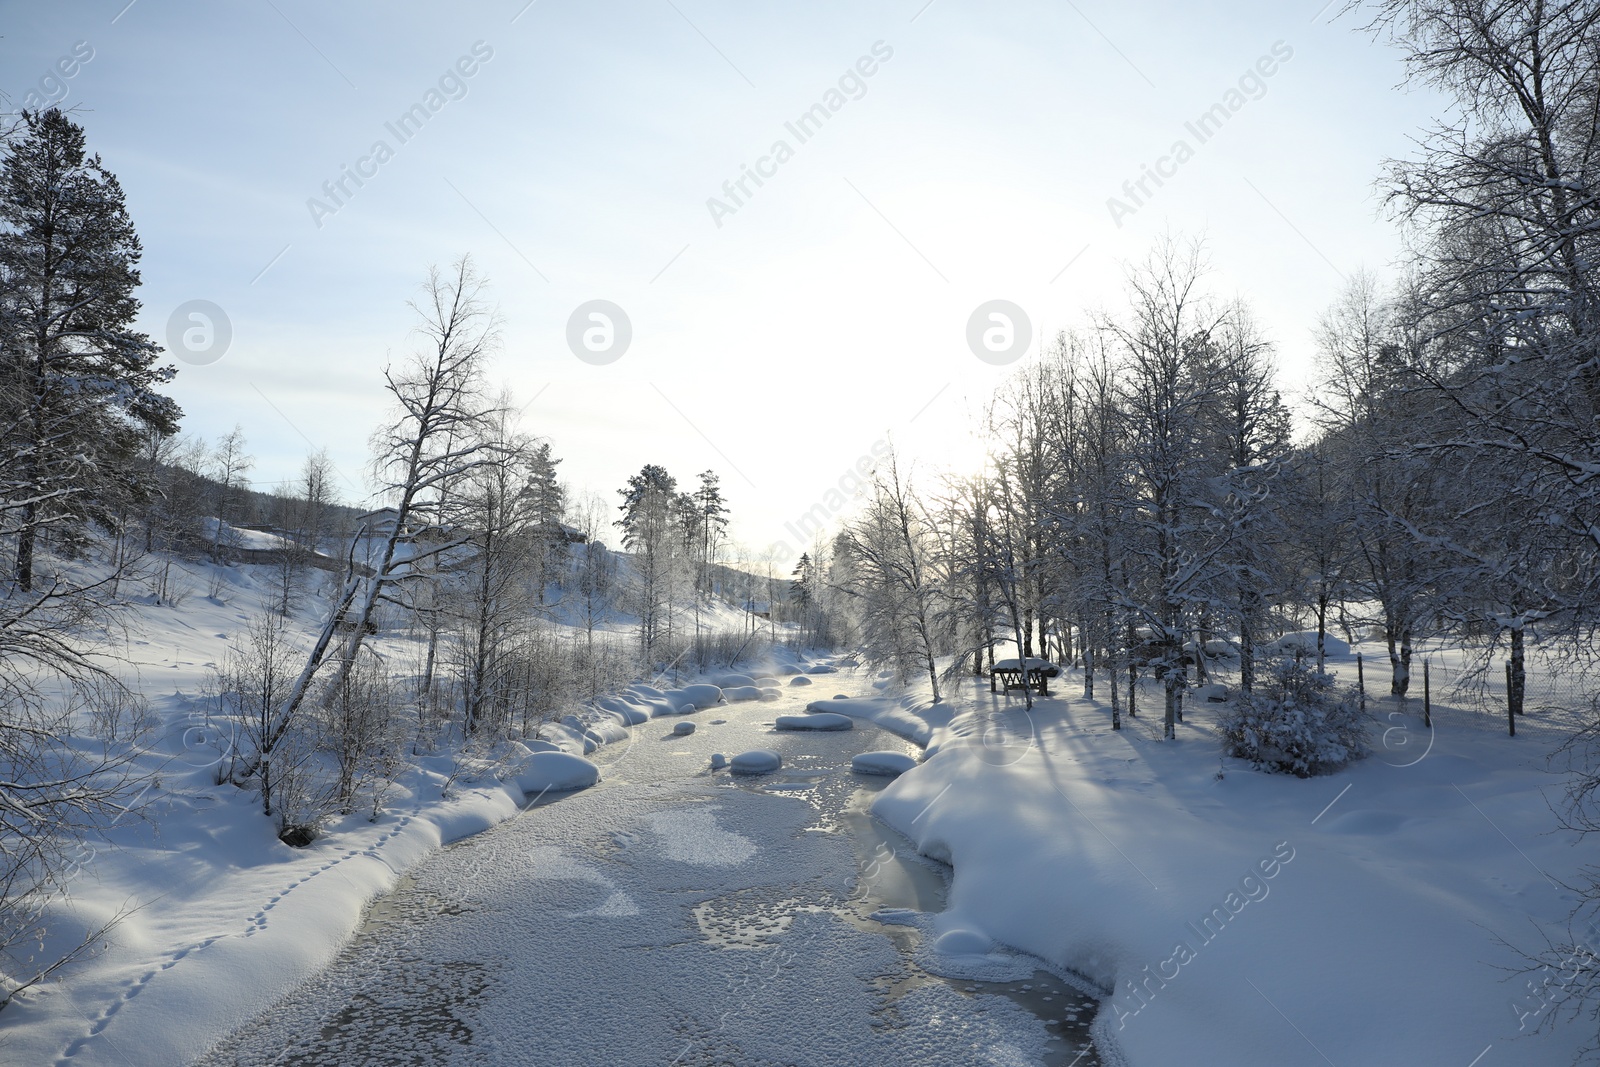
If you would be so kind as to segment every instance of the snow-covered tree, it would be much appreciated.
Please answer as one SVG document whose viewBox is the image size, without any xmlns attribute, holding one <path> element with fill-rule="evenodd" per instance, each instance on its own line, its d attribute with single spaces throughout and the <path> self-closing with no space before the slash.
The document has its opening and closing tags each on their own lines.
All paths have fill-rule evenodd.
<svg viewBox="0 0 1600 1067">
<path fill-rule="evenodd" d="M 846 554 L 866 651 L 870 659 L 893 666 L 904 682 L 917 671 L 927 673 L 935 703 L 941 699 L 937 661 L 949 646 L 945 577 L 935 566 L 930 520 L 911 488 L 901 477 L 893 451 L 874 473 L 863 517 L 849 524 L 838 542 L 838 551 Z"/>
<path fill-rule="evenodd" d="M 682 516 L 676 480 L 660 465 L 646 464 L 620 491 L 622 516 L 615 523 L 623 532 L 623 546 L 632 552 L 637 583 L 634 605 L 639 619 L 640 656 L 648 660 L 670 633 L 683 555 Z"/>
<path fill-rule="evenodd" d="M 160 347 L 130 327 L 141 306 L 135 295 L 141 249 L 117 179 L 85 146 L 84 130 L 58 110 L 24 113 L 21 131 L 6 147 L 0 170 L 0 529 L 13 547 L 9 579 L 24 593 L 34 587 L 36 546 L 47 531 L 73 544 L 91 520 L 110 527 L 116 499 L 128 491 L 142 432 L 174 432 L 180 412 L 174 402 L 158 391 L 175 374 L 171 366 L 157 367 Z"/>
<path fill-rule="evenodd" d="M 373 435 L 374 472 L 389 509 L 369 517 L 350 544 L 350 563 L 299 674 L 283 696 L 282 715 L 291 719 L 304 701 L 323 662 L 332 654 L 335 670 L 324 691 L 323 702 L 334 699 L 355 664 L 368 633 L 374 630 L 379 603 L 394 599 L 406 600 L 405 584 L 432 584 L 429 562 L 462 546 L 466 538 L 441 515 L 445 488 L 497 459 L 497 449 L 486 433 L 495 411 L 483 385 L 484 364 L 497 339 L 494 320 L 482 297 L 483 284 L 465 256 L 447 274 L 431 269 L 420 298 L 409 305 L 417 315 L 418 348 L 402 366 L 385 369 L 385 383 L 395 407 L 394 417 Z M 354 560 L 359 545 L 375 544 L 369 561 Z"/>
</svg>

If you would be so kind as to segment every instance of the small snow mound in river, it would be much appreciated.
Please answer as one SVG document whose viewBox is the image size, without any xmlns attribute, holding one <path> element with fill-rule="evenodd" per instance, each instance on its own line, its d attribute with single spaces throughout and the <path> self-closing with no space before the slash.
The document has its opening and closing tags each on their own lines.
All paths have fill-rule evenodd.
<svg viewBox="0 0 1600 1067">
<path fill-rule="evenodd" d="M 674 735 L 685 736 L 694 733 L 697 725 L 691 721 L 680 721 L 674 725 L 673 732 Z"/>
<path fill-rule="evenodd" d="M 984 935 L 973 930 L 956 928 L 939 935 L 933 945 L 934 952 L 949 956 L 987 955 L 993 946 L 991 939 Z"/>
<path fill-rule="evenodd" d="M 713 753 L 710 758 L 710 766 L 714 769 L 721 769 L 727 765 L 727 760 L 725 754 L 720 753 Z"/>
<path fill-rule="evenodd" d="M 782 766 L 781 756 L 776 751 L 765 749 L 755 749 L 735 755 L 730 762 L 730 767 L 733 773 L 742 774 L 762 774 L 774 772 Z"/>
<path fill-rule="evenodd" d="M 729 702 L 747 701 L 760 699 L 762 690 L 752 684 L 748 686 L 736 686 L 724 688 L 722 692 L 723 698 Z"/>
<path fill-rule="evenodd" d="M 533 752 L 517 776 L 516 781 L 526 795 L 547 792 L 562 792 L 586 788 L 595 784 L 599 779 L 599 768 L 593 763 L 578 756 L 563 752 Z"/>
<path fill-rule="evenodd" d="M 818 664 L 810 667 L 807 667 L 805 673 L 811 675 L 837 673 L 837 668 L 828 664 Z"/>
<path fill-rule="evenodd" d="M 914 758 L 903 753 L 888 751 L 875 751 L 857 754 L 852 759 L 852 770 L 857 773 L 864 774 L 895 776 L 910 770 L 916 766 L 917 762 Z"/>
<path fill-rule="evenodd" d="M 796 675 L 790 679 L 789 686 L 805 686 L 813 684 L 813 680 L 805 675 Z"/>
<path fill-rule="evenodd" d="M 781 730 L 849 730 L 853 728 L 853 721 L 846 716 L 827 712 L 820 712 L 801 715 L 779 715 L 776 720 L 776 729 Z"/>
<path fill-rule="evenodd" d="M 781 691 L 774 688 L 761 688 L 759 699 L 763 702 L 774 702 L 781 699 Z"/>
</svg>

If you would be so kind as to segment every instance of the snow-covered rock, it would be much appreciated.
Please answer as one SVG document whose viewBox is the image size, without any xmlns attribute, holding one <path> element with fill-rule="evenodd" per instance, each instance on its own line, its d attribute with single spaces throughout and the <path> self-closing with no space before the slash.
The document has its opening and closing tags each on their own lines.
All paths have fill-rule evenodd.
<svg viewBox="0 0 1600 1067">
<path fill-rule="evenodd" d="M 993 947 L 993 941 L 985 935 L 973 930 L 962 928 L 954 928 L 940 934 L 932 945 L 934 952 L 947 956 L 986 955 Z"/>
<path fill-rule="evenodd" d="M 767 749 L 754 749 L 735 755 L 730 762 L 731 772 L 738 774 L 762 774 L 774 772 L 782 766 L 781 756 L 775 751 Z"/>
<path fill-rule="evenodd" d="M 775 726 L 779 730 L 812 730 L 835 731 L 849 730 L 853 728 L 853 721 L 847 716 L 825 712 L 817 712 L 801 715 L 781 715 L 776 718 Z"/>
<path fill-rule="evenodd" d="M 735 702 L 759 700 L 761 696 L 762 690 L 754 685 L 723 687 L 722 694 L 723 698 L 730 703 Z"/>
<path fill-rule="evenodd" d="M 774 702 L 782 699 L 781 691 L 775 688 L 761 688 L 760 693 L 759 700 L 763 702 Z"/>
<path fill-rule="evenodd" d="M 837 673 L 838 668 L 830 664 L 816 664 L 805 669 L 805 674 L 815 675 Z"/>
<path fill-rule="evenodd" d="M 1303 655 L 1312 656 L 1316 655 L 1317 637 L 1315 631 L 1302 631 L 1285 634 L 1263 646 L 1262 651 L 1268 654 L 1292 654 L 1298 651 Z M 1326 656 L 1347 656 L 1351 651 L 1348 643 L 1330 634 L 1324 634 L 1323 645 Z"/>
<path fill-rule="evenodd" d="M 729 673 L 712 677 L 710 681 L 725 690 L 732 687 L 752 686 L 757 684 L 755 679 L 749 675 L 734 673 Z"/>
<path fill-rule="evenodd" d="M 556 745 L 561 751 L 586 755 L 595 751 L 599 746 L 597 741 L 565 722 L 547 722 L 540 725 L 537 732 L 538 738 Z"/>
<path fill-rule="evenodd" d="M 675 724 L 672 731 L 674 735 L 685 736 L 695 733 L 696 725 L 693 721 L 680 721 Z"/>
<path fill-rule="evenodd" d="M 1214 703 L 1223 703 L 1229 699 L 1230 693 L 1226 685 L 1218 683 L 1213 683 L 1196 687 L 1193 692 L 1193 699 L 1201 702 Z"/>
<path fill-rule="evenodd" d="M 677 714 L 687 714 L 694 710 L 716 705 L 722 698 L 722 689 L 712 684 L 698 683 L 667 691 L 662 697 L 675 708 Z"/>
<path fill-rule="evenodd" d="M 813 679 L 804 675 L 796 675 L 790 679 L 789 686 L 807 686 L 813 684 Z"/>
<path fill-rule="evenodd" d="M 713 770 L 721 769 L 727 766 L 727 757 L 722 753 L 718 752 L 711 755 L 710 760 L 710 765 Z"/>
<path fill-rule="evenodd" d="M 596 701 L 597 706 L 618 716 L 625 726 L 641 725 L 651 717 L 651 711 L 647 706 L 629 701 L 619 697 L 603 697 Z"/>
<path fill-rule="evenodd" d="M 564 752 L 534 752 L 516 775 L 516 781 L 525 794 L 532 795 L 548 792 L 562 792 L 586 788 L 598 782 L 600 775 L 599 767 L 586 759 Z"/>
<path fill-rule="evenodd" d="M 627 740 L 629 736 L 628 729 L 619 720 L 609 717 L 604 717 L 590 724 L 583 730 L 583 736 L 601 745 Z"/>
<path fill-rule="evenodd" d="M 875 751 L 857 754 L 852 759 L 852 769 L 855 773 L 872 775 L 895 776 L 910 770 L 917 766 L 917 761 L 912 757 L 903 753 L 888 751 Z"/>
</svg>

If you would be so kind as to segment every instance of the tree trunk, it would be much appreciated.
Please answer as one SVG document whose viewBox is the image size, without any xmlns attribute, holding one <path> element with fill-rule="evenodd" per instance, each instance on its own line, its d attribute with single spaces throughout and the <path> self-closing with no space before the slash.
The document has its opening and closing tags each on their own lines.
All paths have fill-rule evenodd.
<svg viewBox="0 0 1600 1067">
<path fill-rule="evenodd" d="M 1118 693 L 1116 660 L 1114 656 L 1109 657 L 1108 680 L 1109 685 L 1112 716 L 1112 727 L 1113 731 L 1119 731 L 1122 727 Z"/>
<path fill-rule="evenodd" d="M 1327 616 L 1330 599 L 1326 592 L 1319 592 L 1316 611 L 1317 623 L 1317 669 L 1320 673 L 1325 667 L 1325 642 L 1327 622 Z"/>
<path fill-rule="evenodd" d="M 1176 735 L 1175 729 L 1177 708 L 1177 676 L 1175 671 L 1169 668 L 1164 679 L 1164 691 L 1165 701 L 1163 731 L 1163 737 L 1167 740 L 1175 739 Z"/>
<path fill-rule="evenodd" d="M 1240 689 L 1244 692 L 1252 692 L 1255 681 L 1255 653 L 1253 620 L 1250 612 L 1247 610 L 1241 613 L 1240 624 Z"/>
<path fill-rule="evenodd" d="M 1392 669 L 1391 696 L 1405 696 L 1409 687 L 1412 652 L 1410 631 L 1406 630 L 1397 635 L 1391 630 L 1387 636 L 1388 650 Z"/>
<path fill-rule="evenodd" d="M 14 575 L 17 586 L 21 591 L 28 592 L 32 590 L 34 570 L 33 565 L 37 508 L 35 504 L 29 503 L 22 510 L 20 528 L 17 537 Z"/>
</svg>

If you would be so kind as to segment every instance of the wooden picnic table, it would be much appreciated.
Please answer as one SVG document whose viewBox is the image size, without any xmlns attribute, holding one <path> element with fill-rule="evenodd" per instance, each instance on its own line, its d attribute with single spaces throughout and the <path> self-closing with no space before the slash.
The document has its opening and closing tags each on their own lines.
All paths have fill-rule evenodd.
<svg viewBox="0 0 1600 1067">
<path fill-rule="evenodd" d="M 996 692 L 996 682 L 1004 692 L 1032 689 L 1041 695 L 1048 696 L 1048 678 L 1060 670 L 1047 661 L 1031 658 L 1024 664 L 1017 660 L 1004 660 L 997 662 L 991 670 L 991 692 Z"/>
</svg>

